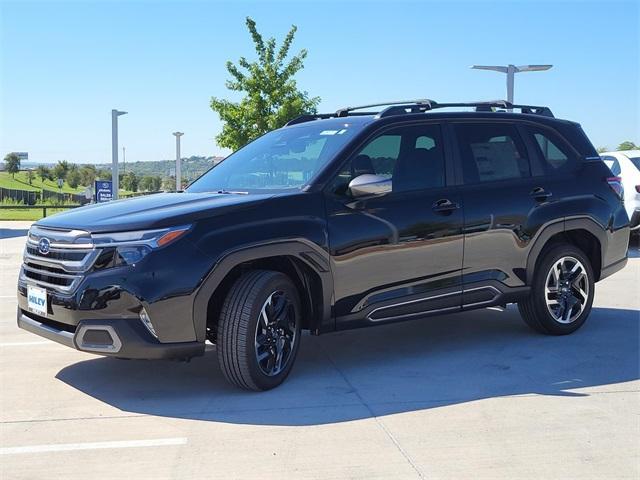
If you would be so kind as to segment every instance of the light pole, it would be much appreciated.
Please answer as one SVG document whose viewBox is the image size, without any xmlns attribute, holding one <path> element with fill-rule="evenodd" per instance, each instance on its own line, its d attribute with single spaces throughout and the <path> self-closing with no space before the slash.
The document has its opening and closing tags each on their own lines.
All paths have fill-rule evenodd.
<svg viewBox="0 0 640 480">
<path fill-rule="evenodd" d="M 174 132 L 173 134 L 176 138 L 176 166 L 175 170 L 176 178 L 176 191 L 180 191 L 182 189 L 181 174 L 181 165 L 180 142 L 180 138 L 185 134 L 182 132 Z"/>
<path fill-rule="evenodd" d="M 507 92 L 507 100 L 510 104 L 514 102 L 514 79 L 516 73 L 532 71 L 545 71 L 550 69 L 554 65 L 525 65 L 517 66 L 510 64 L 506 66 L 471 65 L 471 69 L 490 70 L 500 72 L 506 74 Z"/>
<path fill-rule="evenodd" d="M 123 173 L 126 173 L 126 161 L 125 152 L 125 148 L 123 145 L 122 149 L 123 161 Z"/>
<path fill-rule="evenodd" d="M 112 196 L 113 200 L 118 198 L 119 181 L 118 160 L 118 116 L 127 114 L 127 112 L 112 109 L 111 113 L 112 119 L 112 190 L 113 188 Z"/>
</svg>

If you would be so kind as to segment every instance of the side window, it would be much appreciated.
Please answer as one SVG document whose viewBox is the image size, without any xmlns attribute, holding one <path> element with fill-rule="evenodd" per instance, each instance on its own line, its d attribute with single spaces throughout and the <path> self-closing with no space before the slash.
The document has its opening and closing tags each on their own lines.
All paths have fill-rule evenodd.
<svg viewBox="0 0 640 480">
<path fill-rule="evenodd" d="M 528 126 L 527 129 L 532 135 L 540 157 L 547 174 L 555 174 L 571 170 L 575 165 L 576 161 L 575 154 L 565 144 L 561 139 L 549 131 Z"/>
<path fill-rule="evenodd" d="M 604 162 L 609 168 L 614 176 L 620 176 L 621 172 L 621 168 L 619 163 L 617 159 L 615 157 L 609 156 L 605 156 L 601 157 Z"/>
<path fill-rule="evenodd" d="M 498 123 L 494 124 L 459 124 L 454 126 L 462 158 L 464 179 L 465 183 L 469 184 L 527 177 L 531 175 L 530 166 L 523 143 L 513 125 Z"/>
<path fill-rule="evenodd" d="M 439 125 L 430 124 L 399 127 L 388 130 L 371 140 L 350 159 L 340 173 L 332 183 L 331 191 L 341 195 L 347 193 L 349 182 L 360 175 L 367 174 L 379 176 L 383 179 L 391 179 L 393 192 L 407 191 L 441 187 L 445 185 L 445 167 L 443 143 Z"/>
</svg>

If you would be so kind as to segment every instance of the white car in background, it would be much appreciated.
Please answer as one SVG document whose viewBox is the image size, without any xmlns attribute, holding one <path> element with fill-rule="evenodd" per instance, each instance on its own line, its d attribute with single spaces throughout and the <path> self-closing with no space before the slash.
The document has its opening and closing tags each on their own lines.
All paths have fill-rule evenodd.
<svg viewBox="0 0 640 480">
<path fill-rule="evenodd" d="M 640 150 L 630 150 L 626 151 L 608 152 L 599 154 L 603 160 L 611 170 L 614 175 L 621 178 L 621 183 L 624 190 L 624 200 L 625 208 L 629 217 L 631 229 L 638 231 L 640 228 Z"/>
</svg>

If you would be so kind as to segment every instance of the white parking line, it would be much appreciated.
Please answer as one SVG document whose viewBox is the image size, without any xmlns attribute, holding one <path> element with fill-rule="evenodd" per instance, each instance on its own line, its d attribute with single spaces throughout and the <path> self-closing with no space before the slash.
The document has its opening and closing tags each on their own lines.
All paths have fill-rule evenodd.
<svg viewBox="0 0 640 480">
<path fill-rule="evenodd" d="M 47 341 L 31 341 L 29 342 L 14 342 L 0 343 L 0 348 L 5 347 L 26 346 L 47 345 L 51 345 L 55 344 L 55 342 Z"/>
<path fill-rule="evenodd" d="M 0 448 L 0 455 L 4 455 L 34 453 L 55 452 L 84 450 L 134 448 L 161 446 L 186 445 L 188 439 L 184 437 L 178 437 L 176 438 L 171 438 L 144 440 L 122 441 L 97 442 L 89 443 L 61 444 L 38 445 L 14 447 L 6 447 Z"/>
</svg>

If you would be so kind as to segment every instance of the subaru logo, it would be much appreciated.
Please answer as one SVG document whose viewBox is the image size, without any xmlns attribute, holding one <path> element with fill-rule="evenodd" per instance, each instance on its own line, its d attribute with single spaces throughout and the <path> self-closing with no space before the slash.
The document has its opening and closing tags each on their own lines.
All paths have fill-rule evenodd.
<svg viewBox="0 0 640 480">
<path fill-rule="evenodd" d="M 38 244 L 38 252 L 42 254 L 43 255 L 47 255 L 50 251 L 50 241 L 46 238 L 41 238 Z"/>
</svg>

